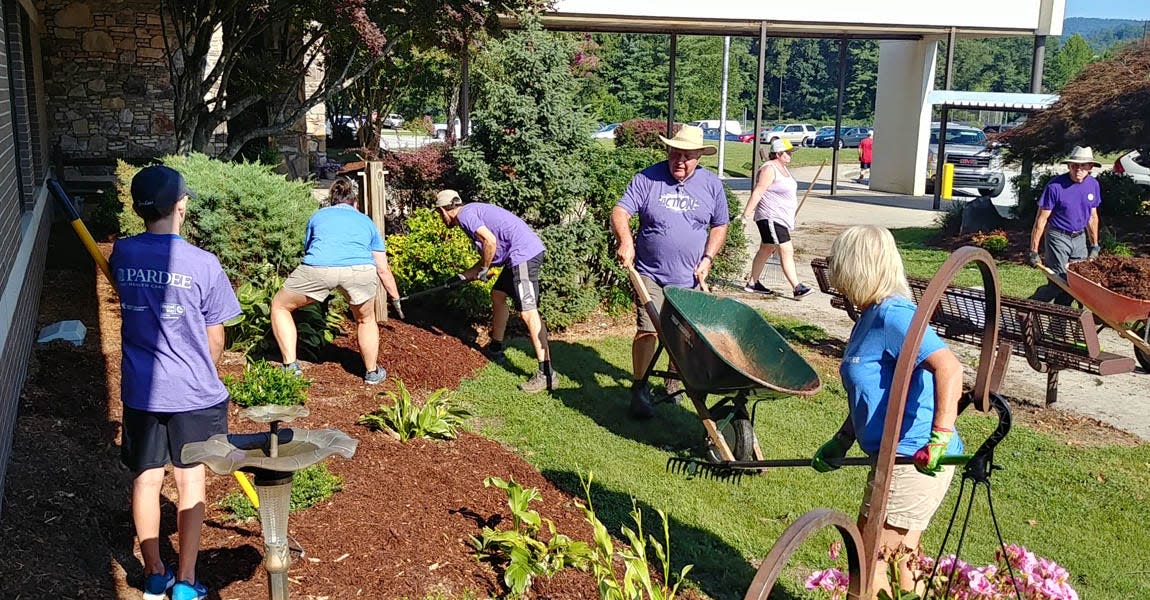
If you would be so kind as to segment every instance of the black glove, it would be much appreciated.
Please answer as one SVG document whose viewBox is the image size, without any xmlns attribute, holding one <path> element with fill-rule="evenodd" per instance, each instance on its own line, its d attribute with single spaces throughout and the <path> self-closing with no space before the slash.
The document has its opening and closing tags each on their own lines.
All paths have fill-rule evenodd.
<svg viewBox="0 0 1150 600">
<path fill-rule="evenodd" d="M 1092 260 L 1098 257 L 1100 253 L 1100 245 L 1096 244 L 1089 247 L 1088 256 L 1088 260 Z"/>
<path fill-rule="evenodd" d="M 395 311 L 397 317 L 402 320 L 405 320 L 405 316 L 402 307 L 401 299 L 396 299 L 392 300 L 391 304 Z"/>
<path fill-rule="evenodd" d="M 1031 251 L 1027 258 L 1027 264 L 1032 267 L 1037 267 L 1040 262 L 1040 254 L 1037 252 Z"/>
</svg>

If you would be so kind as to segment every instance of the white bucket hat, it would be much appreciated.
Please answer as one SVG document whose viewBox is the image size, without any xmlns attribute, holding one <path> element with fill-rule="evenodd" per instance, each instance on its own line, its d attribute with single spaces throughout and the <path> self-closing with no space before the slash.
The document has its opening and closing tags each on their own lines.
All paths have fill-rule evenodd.
<svg viewBox="0 0 1150 600">
<path fill-rule="evenodd" d="M 703 144 L 703 131 L 700 127 L 685 125 L 676 133 L 674 137 L 669 139 L 661 135 L 659 137 L 662 142 L 670 148 L 688 151 L 701 151 L 703 155 L 712 155 L 717 153 L 717 148 L 713 146 Z"/>
<path fill-rule="evenodd" d="M 1101 168 L 1102 165 L 1094 159 L 1092 148 L 1088 146 L 1084 147 L 1079 146 L 1075 146 L 1072 150 L 1068 158 L 1061 162 L 1065 164 L 1071 163 L 1084 164 L 1091 164 L 1096 168 Z"/>
</svg>

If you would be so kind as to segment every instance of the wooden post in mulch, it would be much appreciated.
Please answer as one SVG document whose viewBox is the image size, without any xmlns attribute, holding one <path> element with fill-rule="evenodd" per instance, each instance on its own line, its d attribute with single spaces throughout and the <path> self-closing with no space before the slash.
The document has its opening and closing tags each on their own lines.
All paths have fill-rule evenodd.
<svg viewBox="0 0 1150 600">
<path fill-rule="evenodd" d="M 366 213 L 377 227 L 381 237 L 386 238 L 385 226 L 386 206 L 385 172 L 382 161 L 367 161 L 364 173 L 365 183 L 364 208 Z M 377 322 L 388 322 L 388 309 L 387 294 L 381 285 L 375 299 L 375 313 Z"/>
</svg>

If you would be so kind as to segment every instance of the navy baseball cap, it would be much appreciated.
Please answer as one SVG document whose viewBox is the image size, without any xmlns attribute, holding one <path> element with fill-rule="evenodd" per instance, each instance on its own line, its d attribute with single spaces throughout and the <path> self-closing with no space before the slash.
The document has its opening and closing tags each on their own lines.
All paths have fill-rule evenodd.
<svg viewBox="0 0 1150 600">
<path fill-rule="evenodd" d="M 165 210 L 176 203 L 184 196 L 196 197 L 194 193 L 188 189 L 185 179 L 179 172 L 165 165 L 151 165 L 140 170 L 132 179 L 130 190 L 135 208 L 151 206 L 159 210 Z"/>
</svg>

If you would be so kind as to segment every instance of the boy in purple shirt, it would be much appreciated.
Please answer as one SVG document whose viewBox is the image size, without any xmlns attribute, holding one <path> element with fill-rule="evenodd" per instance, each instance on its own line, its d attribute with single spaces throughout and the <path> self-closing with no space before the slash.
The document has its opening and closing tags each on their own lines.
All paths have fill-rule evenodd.
<svg viewBox="0 0 1150 600">
<path fill-rule="evenodd" d="M 1101 167 L 1094 159 L 1091 147 L 1074 147 L 1069 158 L 1063 161 L 1068 167 L 1068 173 L 1053 178 L 1046 187 L 1039 201 L 1038 211 L 1032 231 L 1030 253 L 1028 261 L 1032 266 L 1037 266 L 1039 260 L 1065 280 L 1068 263 L 1096 258 L 1100 252 L 1098 207 L 1101 202 L 1100 183 L 1090 175 L 1092 168 Z M 1073 299 L 1053 282 L 1048 282 L 1033 293 L 1031 299 L 1047 302 L 1052 301 L 1069 306 Z M 1044 239 L 1044 256 L 1039 256 L 1039 242 Z M 1087 235 L 1091 240 L 1087 249 Z"/>
<path fill-rule="evenodd" d="M 487 280 L 487 271 L 494 266 L 503 267 L 491 291 L 493 315 L 491 329 L 491 343 L 487 350 L 487 355 L 498 360 L 503 357 L 503 340 L 509 315 L 508 296 L 513 299 L 527 327 L 539 365 L 537 372 L 519 387 L 524 391 L 532 393 L 554 389 L 557 378 L 552 369 L 549 350 L 547 330 L 538 311 L 540 290 L 539 273 L 544 258 L 544 247 L 538 235 L 521 219 L 505 209 L 489 204 L 474 202 L 463 204 L 459 194 L 453 190 L 442 190 L 437 196 L 435 207 L 445 225 L 460 227 L 474 243 L 481 257 L 470 269 L 459 275 L 466 280 Z"/>
<path fill-rule="evenodd" d="M 173 600 L 199 600 L 207 597 L 207 590 L 197 579 L 195 571 L 205 507 L 205 474 L 203 465 L 182 463 L 181 447 L 227 431 L 228 394 L 215 368 L 224 346 L 224 322 L 242 313 L 239 303 L 215 255 L 190 245 L 179 235 L 190 193 L 182 176 L 170 167 L 155 165 L 142 169 L 132 180 L 133 209 L 146 223 L 146 233 L 117 241 L 110 259 L 121 301 L 122 327 L 121 398 L 124 402 L 121 459 L 134 473 L 131 508 L 146 573 L 144 599 L 162 600 L 170 588 Z M 178 495 L 179 562 L 175 571 L 164 565 L 159 554 L 160 496 L 166 464 L 173 463 Z"/>
<path fill-rule="evenodd" d="M 704 169 L 697 169 L 700 156 L 716 153 L 716 147 L 703 145 L 703 132 L 699 127 L 685 126 L 672 139 L 659 137 L 667 147 L 668 160 L 644 169 L 633 178 L 623 196 L 612 211 L 611 225 L 619 244 L 617 255 L 623 267 L 635 267 L 657 307 L 661 310 L 663 298 L 662 290 L 665 286 L 692 288 L 704 285 L 716 256 L 725 241 L 729 217 L 724 187 L 716 175 Z M 633 375 L 631 414 L 638 418 L 650 418 L 653 414 L 651 392 L 643 377 L 656 352 L 656 329 L 642 306 L 637 301 L 637 331 L 632 345 Z M 636 214 L 640 217 L 638 230 L 633 239 L 629 220 Z"/>
</svg>

